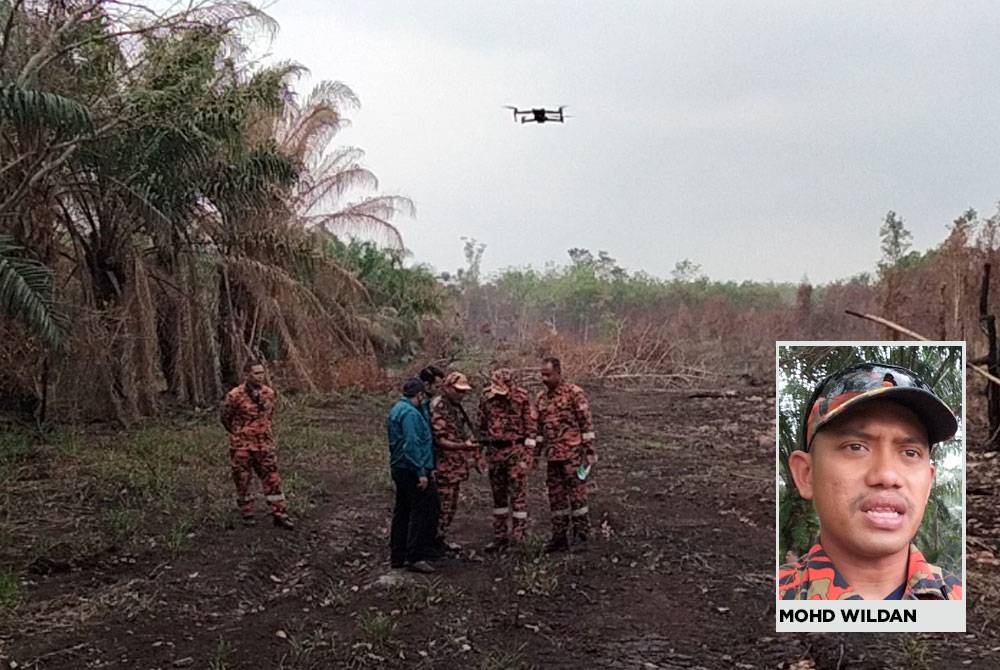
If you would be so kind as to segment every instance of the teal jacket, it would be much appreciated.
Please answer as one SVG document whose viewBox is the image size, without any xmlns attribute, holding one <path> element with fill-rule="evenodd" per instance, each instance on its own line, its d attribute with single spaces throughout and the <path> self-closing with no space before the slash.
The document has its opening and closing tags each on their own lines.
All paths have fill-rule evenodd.
<svg viewBox="0 0 1000 670">
<path fill-rule="evenodd" d="M 413 470 L 421 477 L 426 476 L 434 469 L 434 452 L 430 425 L 421 409 L 414 406 L 408 398 L 402 396 L 391 409 L 386 422 L 390 455 L 390 467 L 395 468 L 403 468 Z"/>
</svg>

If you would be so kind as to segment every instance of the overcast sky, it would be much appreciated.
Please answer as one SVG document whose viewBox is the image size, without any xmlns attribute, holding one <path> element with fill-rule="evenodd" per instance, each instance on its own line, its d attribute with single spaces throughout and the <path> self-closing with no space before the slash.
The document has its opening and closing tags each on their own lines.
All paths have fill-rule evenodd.
<svg viewBox="0 0 1000 670">
<path fill-rule="evenodd" d="M 485 242 L 484 270 L 567 261 L 571 246 L 607 251 L 627 268 L 668 278 L 676 262 L 689 257 L 714 279 L 824 282 L 873 269 L 879 255 L 878 226 L 889 208 L 900 213 L 920 250 L 941 242 L 950 221 L 970 206 L 990 216 L 1000 195 L 1000 85 L 1000 8 L 992 2 L 629 2 L 496 2 L 279 0 L 267 10 L 281 25 L 270 59 L 293 59 L 310 68 L 313 78 L 346 82 L 363 102 L 337 141 L 365 149 L 365 164 L 380 177 L 382 192 L 410 196 L 417 206 L 417 218 L 396 221 L 415 260 L 448 271 L 463 265 L 461 236 Z M 505 103 L 523 107 L 569 105 L 566 124 L 515 124 Z"/>
</svg>

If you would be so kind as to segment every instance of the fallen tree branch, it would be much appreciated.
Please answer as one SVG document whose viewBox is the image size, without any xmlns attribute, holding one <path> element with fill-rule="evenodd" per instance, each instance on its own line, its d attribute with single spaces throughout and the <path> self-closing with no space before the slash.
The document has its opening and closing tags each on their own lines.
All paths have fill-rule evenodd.
<svg viewBox="0 0 1000 670">
<path fill-rule="evenodd" d="M 931 341 L 930 339 L 891 321 L 874 315 L 858 313 L 851 310 L 844 310 L 847 314 L 874 322 L 921 341 Z M 966 361 L 966 367 L 974 371 L 995 384 L 1000 385 L 1000 378 L 995 376 L 973 364 L 971 361 Z"/>
<path fill-rule="evenodd" d="M 851 310 L 844 310 L 847 314 L 874 322 L 887 327 L 895 331 L 909 336 L 917 340 L 926 341 L 930 341 L 928 337 L 923 336 L 896 323 L 875 315 L 866 314 L 855 312 Z"/>
</svg>

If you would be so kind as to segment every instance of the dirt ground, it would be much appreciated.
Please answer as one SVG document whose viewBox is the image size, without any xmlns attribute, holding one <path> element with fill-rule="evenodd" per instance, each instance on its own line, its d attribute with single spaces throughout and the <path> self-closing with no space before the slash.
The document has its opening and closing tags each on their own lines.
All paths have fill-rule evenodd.
<svg viewBox="0 0 1000 670">
<path fill-rule="evenodd" d="M 628 392 L 589 384 L 601 461 L 595 472 L 591 508 L 597 533 L 588 551 L 551 558 L 538 554 L 548 523 L 541 470 L 529 481 L 533 541 L 520 552 L 498 557 L 480 553 L 490 534 L 488 483 L 474 472 L 466 485 L 453 535 L 466 549 L 434 577 L 410 576 L 399 586 L 378 584 L 387 571 L 387 537 L 392 494 L 382 473 L 359 473 L 331 456 L 304 474 L 315 483 L 307 506 L 294 509 L 299 527 L 288 533 L 263 523 L 256 528 L 198 526 L 188 548 L 179 553 L 160 548 L 108 552 L 62 570 L 37 570 L 24 578 L 22 603 L 4 618 L 0 635 L 0 667 L 37 668 L 369 668 L 747 668 L 1000 668 L 1000 603 L 993 587 L 1000 553 L 997 482 L 1000 458 L 972 450 L 969 461 L 968 633 L 964 635 L 779 635 L 774 632 L 774 508 L 773 385 L 742 380 L 734 398 L 689 398 L 687 392 Z M 372 444 L 381 442 L 387 397 L 364 403 L 334 401 L 295 409 L 283 419 L 316 427 L 331 426 Z"/>
</svg>

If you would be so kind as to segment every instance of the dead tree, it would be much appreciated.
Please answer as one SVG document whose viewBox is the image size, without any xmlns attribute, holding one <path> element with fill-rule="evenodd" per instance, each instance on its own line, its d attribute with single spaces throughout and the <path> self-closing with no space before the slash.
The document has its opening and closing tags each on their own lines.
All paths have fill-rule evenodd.
<svg viewBox="0 0 1000 670">
<path fill-rule="evenodd" d="M 989 373 L 996 376 L 1000 373 L 1000 363 L 998 357 L 996 323 L 994 315 L 989 313 L 988 300 L 991 267 L 991 263 L 985 263 L 980 295 L 979 314 L 980 325 L 987 338 L 988 351 L 985 362 Z M 987 383 L 986 389 L 989 425 L 989 438 L 987 444 L 988 449 L 996 449 L 1000 435 L 1000 389 L 994 384 Z"/>
</svg>

